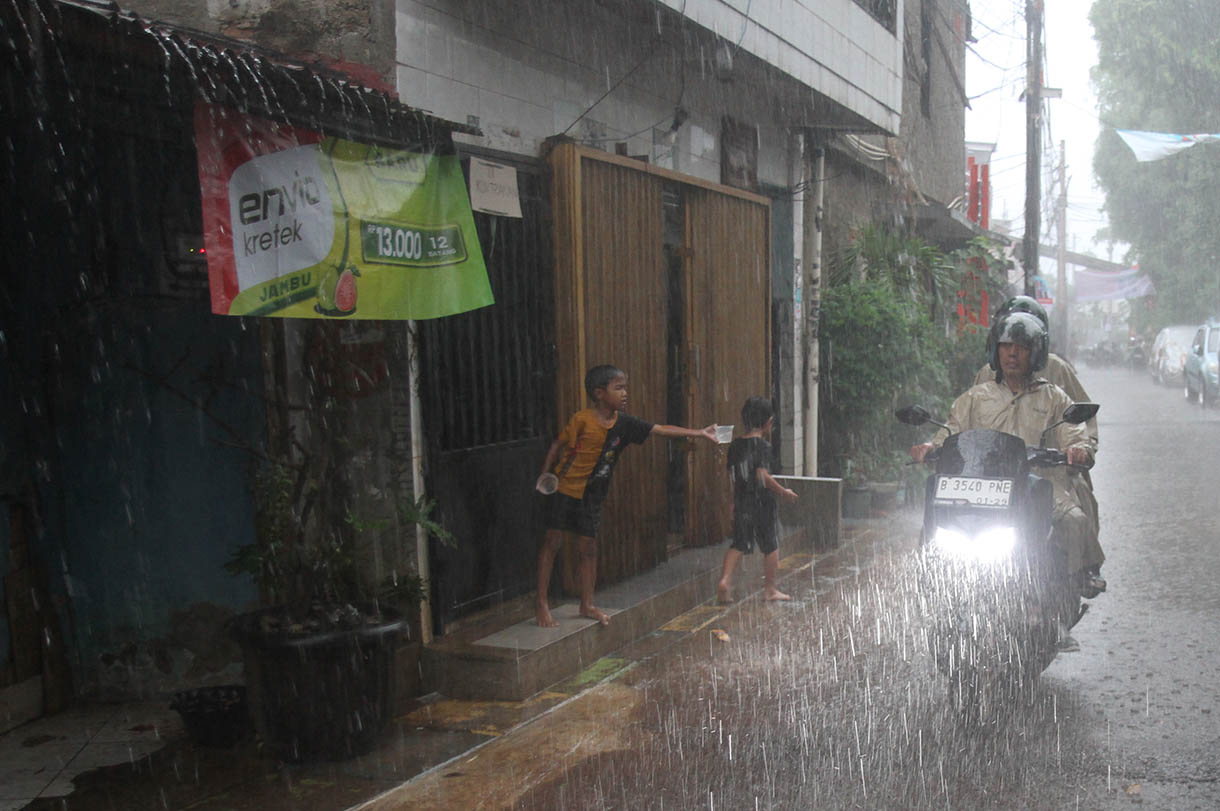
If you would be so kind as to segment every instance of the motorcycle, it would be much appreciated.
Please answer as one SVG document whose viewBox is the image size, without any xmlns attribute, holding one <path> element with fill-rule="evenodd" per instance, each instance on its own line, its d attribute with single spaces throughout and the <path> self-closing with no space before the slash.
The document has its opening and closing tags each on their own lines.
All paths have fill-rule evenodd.
<svg viewBox="0 0 1220 811">
<path fill-rule="evenodd" d="M 1124 359 L 1117 343 L 1108 339 L 1103 339 L 1084 350 L 1084 356 L 1087 363 L 1092 367 L 1103 368 L 1121 364 Z"/>
<path fill-rule="evenodd" d="M 1140 372 L 1144 371 L 1148 364 L 1148 360 L 1147 353 L 1144 342 L 1134 336 L 1129 339 L 1127 360 L 1130 370 Z"/>
<path fill-rule="evenodd" d="M 1066 557 L 1051 540 L 1053 502 L 1051 481 L 1036 475 L 1039 468 L 1067 464 L 1066 452 L 1046 447 L 1029 447 L 1017 436 L 990 429 L 972 429 L 949 435 L 941 447 L 929 452 L 924 461 L 934 468 L 926 480 L 924 516 L 918 561 L 921 595 L 933 619 L 934 631 L 930 643 L 938 669 L 948 677 L 957 706 L 976 715 L 1011 698 L 1045 669 L 1056 656 L 1059 638 L 1077 623 L 1087 609 L 1076 581 L 1067 570 Z M 1041 435 L 1042 446 L 1053 429 L 1062 423 L 1081 424 L 1092 418 L 1100 408 L 1094 403 L 1075 403 Z M 930 423 L 949 430 L 920 406 L 906 406 L 895 413 L 900 422 L 916 426 Z"/>
</svg>

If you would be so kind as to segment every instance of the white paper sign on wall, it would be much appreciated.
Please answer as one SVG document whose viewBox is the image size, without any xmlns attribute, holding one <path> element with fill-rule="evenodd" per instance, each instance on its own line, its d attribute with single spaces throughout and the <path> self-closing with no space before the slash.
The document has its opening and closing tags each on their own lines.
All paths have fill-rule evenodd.
<svg viewBox="0 0 1220 811">
<path fill-rule="evenodd" d="M 473 210 L 503 216 L 522 218 L 517 181 L 517 173 L 515 168 L 472 157 L 470 161 L 470 190 L 471 206 Z"/>
</svg>

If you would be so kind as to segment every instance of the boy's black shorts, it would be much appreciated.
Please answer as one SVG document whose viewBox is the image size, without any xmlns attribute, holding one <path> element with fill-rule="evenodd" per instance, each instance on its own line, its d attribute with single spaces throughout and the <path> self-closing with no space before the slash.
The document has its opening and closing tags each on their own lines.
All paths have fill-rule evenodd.
<svg viewBox="0 0 1220 811">
<path fill-rule="evenodd" d="M 744 512 L 736 515 L 733 527 L 731 547 L 745 554 L 750 554 L 756 544 L 760 553 L 766 555 L 778 550 L 779 525 L 777 515 L 752 515 Z"/>
<path fill-rule="evenodd" d="M 600 503 L 593 504 L 584 499 L 578 499 L 556 492 L 546 497 L 545 523 L 547 528 L 560 530 L 591 538 L 596 538 L 600 523 Z"/>
</svg>

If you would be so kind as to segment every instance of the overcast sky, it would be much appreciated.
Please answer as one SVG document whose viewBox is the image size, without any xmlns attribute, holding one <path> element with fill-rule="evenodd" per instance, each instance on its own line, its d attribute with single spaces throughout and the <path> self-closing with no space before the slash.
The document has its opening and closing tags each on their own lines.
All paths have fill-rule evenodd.
<svg viewBox="0 0 1220 811">
<path fill-rule="evenodd" d="M 973 32 L 977 40 L 967 52 L 966 85 L 972 108 L 966 112 L 966 140 L 996 143 L 991 170 L 993 190 L 992 217 L 1012 219 L 1015 234 L 1024 232 L 1026 124 L 1024 101 L 1020 99 L 1026 83 L 1025 64 L 1026 43 L 1025 0 L 972 0 Z M 1045 86 L 1062 89 L 1063 97 L 1046 101 L 1051 149 L 1043 150 L 1043 169 L 1057 166 L 1060 141 L 1065 142 L 1068 184 L 1068 249 L 1111 259 L 1106 243 L 1094 243 L 1095 232 L 1106 224 L 1100 208 L 1105 199 L 1092 178 L 1092 153 L 1100 126 L 1088 72 L 1096 61 L 1096 44 L 1087 18 L 1091 0 L 1057 0 L 1045 3 Z M 1045 242 L 1049 220 L 1053 242 L 1052 209 L 1044 206 L 1041 222 Z M 1043 173 L 1044 200 L 1052 175 Z"/>
</svg>

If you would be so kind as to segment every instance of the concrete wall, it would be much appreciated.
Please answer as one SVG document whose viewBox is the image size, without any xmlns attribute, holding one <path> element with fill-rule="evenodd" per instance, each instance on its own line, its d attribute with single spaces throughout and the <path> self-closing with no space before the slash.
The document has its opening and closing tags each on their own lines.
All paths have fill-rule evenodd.
<svg viewBox="0 0 1220 811">
<path fill-rule="evenodd" d="M 930 60 L 925 64 L 921 58 L 908 59 L 904 83 L 900 140 L 914 182 L 923 194 L 946 205 L 965 191 L 964 139 L 965 101 L 963 97 L 965 78 L 965 44 L 969 13 L 965 0 L 906 0 L 904 22 L 906 37 L 917 53 L 908 55 L 917 58 L 921 39 L 921 18 L 925 13 L 929 16 L 933 29 Z M 920 90 L 921 71 L 930 71 L 931 98 L 928 112 L 922 109 Z"/>
<path fill-rule="evenodd" d="M 477 122 L 485 137 L 471 140 L 483 146 L 526 155 L 538 155 L 546 138 L 560 133 L 611 150 L 616 142 L 626 142 L 629 155 L 647 155 L 652 163 L 714 181 L 720 181 L 721 118 L 727 115 L 758 127 L 760 182 L 789 186 L 789 127 L 808 118 L 809 91 L 798 76 L 785 75 L 768 63 L 738 52 L 731 81 L 717 75 L 714 60 L 717 38 L 689 20 L 676 27 L 673 18 L 641 3 L 568 0 L 540 3 L 516 0 L 488 3 L 466 0 L 397 0 L 397 85 L 403 102 L 457 122 Z M 878 30 L 885 32 L 848 0 L 839 0 L 829 5 L 850 7 L 844 18 L 856 20 L 856 12 Z M 745 34 L 760 50 L 768 40 L 753 21 Z M 673 136 L 669 132 L 678 106 L 690 115 Z M 874 67 L 874 81 L 889 88 L 885 96 L 896 105 L 897 95 Z M 759 6 L 799 7 L 795 2 Z M 887 123 L 897 125 L 896 116 L 882 115 Z"/>
<path fill-rule="evenodd" d="M 205 0 L 124 0 L 120 6 L 143 17 L 249 42 L 306 62 L 319 61 L 347 73 L 367 85 L 388 89 L 392 87 L 394 53 L 393 0 Z"/>
<path fill-rule="evenodd" d="M 896 226 L 901 202 L 916 202 L 915 189 L 928 199 L 947 205 L 965 192 L 964 135 L 965 104 L 958 82 L 964 82 L 964 40 L 968 11 L 961 1 L 937 2 L 930 0 L 906 0 L 904 22 L 908 44 L 912 42 L 915 52 L 907 54 L 900 135 L 896 139 L 867 135 L 858 136 L 861 141 L 892 156 L 880 161 L 852 147 L 846 138 L 835 139 L 828 153 L 825 250 L 829 261 L 849 244 L 855 230 L 869 223 L 889 220 Z M 926 7 L 935 30 L 930 61 L 925 65 L 918 54 L 921 35 L 921 16 Z M 920 85 L 924 70 L 930 70 L 931 97 L 927 115 L 921 102 Z"/>
<path fill-rule="evenodd" d="M 903 40 L 894 36 L 852 0 L 822 0 L 812 3 L 784 0 L 742 5 L 724 0 L 658 0 L 666 6 L 735 45 L 740 50 L 754 55 L 811 89 L 855 112 L 884 131 L 897 132 L 903 92 L 902 85 Z M 903 0 L 898 1 L 900 19 Z"/>
</svg>

